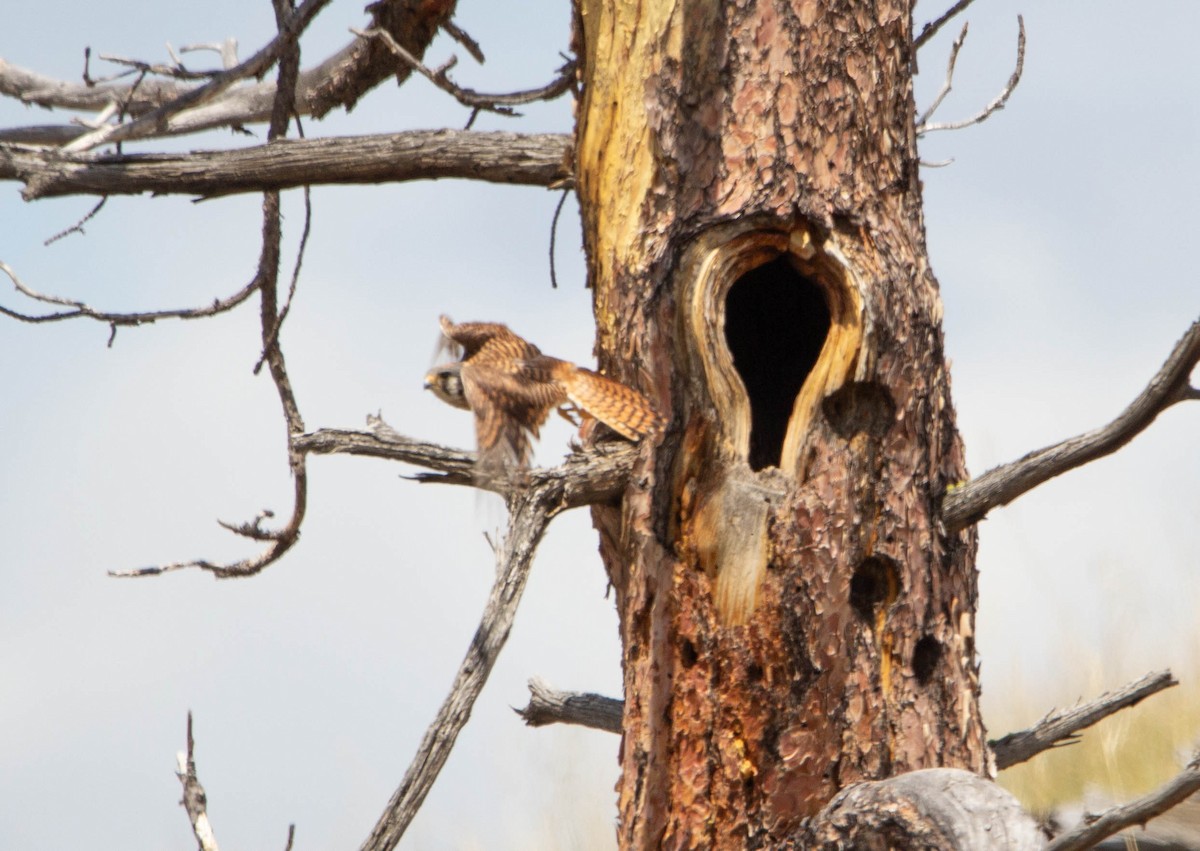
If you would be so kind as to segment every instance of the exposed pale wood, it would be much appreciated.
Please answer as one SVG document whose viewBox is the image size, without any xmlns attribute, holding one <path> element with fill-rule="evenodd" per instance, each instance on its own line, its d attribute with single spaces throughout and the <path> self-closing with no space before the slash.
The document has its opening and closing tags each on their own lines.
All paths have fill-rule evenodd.
<svg viewBox="0 0 1200 851">
<path fill-rule="evenodd" d="M 99 154 L 68 155 L 30 147 L 0 144 L 0 178 L 25 181 L 25 200 L 76 194 L 179 194 L 209 196 L 328 184 L 381 183 L 421 179 L 458 178 L 541 186 L 556 185 L 569 178 L 566 161 L 571 138 L 561 134 L 527 134 L 441 130 L 354 137 L 281 141 L 248 148 L 175 154 L 109 155 Z"/>
</svg>

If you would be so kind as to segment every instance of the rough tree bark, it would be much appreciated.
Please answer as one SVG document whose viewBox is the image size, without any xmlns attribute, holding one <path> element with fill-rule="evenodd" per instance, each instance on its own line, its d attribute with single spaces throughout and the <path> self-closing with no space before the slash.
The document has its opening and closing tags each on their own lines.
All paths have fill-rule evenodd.
<svg viewBox="0 0 1200 851">
<path fill-rule="evenodd" d="M 667 438 L 646 454 L 621 507 L 594 510 L 603 557 L 616 591 L 623 648 L 625 703 L 619 838 L 624 848 L 772 848 L 800 837 L 804 822 L 849 784 L 942 765 L 986 776 L 990 760 L 980 715 L 973 633 L 977 594 L 974 529 L 948 534 L 938 518 L 942 495 L 966 476 L 943 351 L 940 293 L 927 261 L 914 126 L 912 8 L 906 0 L 811 0 L 671 3 L 576 0 L 583 91 L 577 142 L 577 175 L 602 367 L 650 394 L 672 418 Z"/>
</svg>

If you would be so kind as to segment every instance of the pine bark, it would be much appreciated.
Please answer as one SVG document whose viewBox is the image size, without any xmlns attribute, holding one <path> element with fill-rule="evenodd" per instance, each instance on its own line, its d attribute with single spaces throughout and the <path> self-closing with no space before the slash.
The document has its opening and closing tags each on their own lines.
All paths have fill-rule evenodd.
<svg viewBox="0 0 1200 851">
<path fill-rule="evenodd" d="M 977 597 L 974 530 L 948 534 L 939 519 L 941 497 L 966 476 L 944 357 L 939 292 L 927 260 L 914 129 L 911 3 L 906 0 L 576 1 L 582 88 L 576 163 L 601 367 L 651 396 L 672 421 L 666 437 L 647 449 L 620 506 L 594 510 L 604 560 L 615 588 L 623 647 L 625 707 L 619 794 L 621 848 L 738 848 L 783 846 L 800 835 L 803 822 L 849 784 L 942 765 L 987 775 L 990 762 L 980 715 L 973 632 Z"/>
</svg>

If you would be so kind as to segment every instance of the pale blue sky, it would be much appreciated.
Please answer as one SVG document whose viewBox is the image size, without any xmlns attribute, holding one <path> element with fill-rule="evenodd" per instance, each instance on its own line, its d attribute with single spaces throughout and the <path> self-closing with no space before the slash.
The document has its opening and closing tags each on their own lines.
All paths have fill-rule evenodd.
<svg viewBox="0 0 1200 851">
<path fill-rule="evenodd" d="M 199 573 L 117 582 L 105 570 L 194 557 L 236 558 L 254 551 L 213 522 L 247 520 L 265 506 L 286 513 L 290 492 L 273 387 L 249 373 L 259 353 L 253 305 L 227 318 L 121 330 L 110 351 L 106 327 L 81 322 L 35 327 L 0 321 L 3 388 L 0 428 L 0 848 L 188 848 L 192 843 L 173 771 L 189 707 L 196 713 L 199 766 L 218 837 L 226 847 L 282 847 L 288 822 L 297 822 L 297 849 L 357 847 L 398 782 L 468 643 L 493 574 L 483 530 L 502 523 L 498 510 L 461 489 L 421 487 L 398 478 L 410 469 L 357 458 L 313 458 L 311 504 L 300 545 L 283 561 L 251 581 L 217 582 Z M 1035 4 L 977 0 L 954 91 L 938 117 L 961 118 L 992 98 L 1011 70 L 1019 10 L 1030 33 L 1025 79 L 1006 109 L 984 126 L 928 138 L 922 155 L 955 164 L 924 172 L 930 252 L 943 289 L 956 402 L 973 472 L 1108 420 L 1135 395 L 1200 309 L 1194 257 L 1200 101 L 1194 58 L 1200 6 L 1162 1 L 1138 18 L 1117 2 Z M 589 363 L 593 334 L 574 217 L 559 229 L 559 290 L 550 290 L 545 256 L 555 195 L 542 190 L 446 182 L 314 190 L 313 233 L 297 300 L 282 339 L 307 426 L 356 427 L 376 409 L 403 433 L 468 446 L 470 419 L 421 392 L 439 315 L 508 321 L 553 354 Z M 983 524 L 979 631 L 987 712 L 1028 706 L 1025 722 L 1051 705 L 1150 668 L 1193 661 L 1200 553 L 1200 405 L 1171 411 L 1121 454 L 1044 486 Z M 509 644 L 454 754 L 402 848 L 608 847 L 617 738 L 589 731 L 524 728 L 507 707 L 525 703 L 525 679 L 538 674 L 556 686 L 619 693 L 617 627 L 587 515 L 577 511 L 554 521 Z M 0 195 L 0 256 L 33 286 L 116 308 L 188 305 L 239 289 L 257 258 L 258 200 L 113 199 L 83 235 L 41 247 L 93 204 L 81 198 L 24 204 L 10 183 Z M 237 36 L 247 57 L 271 32 L 269 4 L 40 3 L 6 9 L 0 58 L 63 78 L 79 75 L 82 49 L 160 60 L 172 45 Z M 457 20 L 483 43 L 489 63 L 481 69 L 444 38 L 429 53 L 431 64 L 459 53 L 458 80 L 477 89 L 525 88 L 549 80 L 567 44 L 567 3 L 543 1 L 516 15 L 510 5 L 463 0 Z M 372 93 L 353 113 L 306 124 L 309 136 L 462 125 L 466 112 L 421 79 Z M 360 3 L 333 3 L 305 45 L 307 64 L 329 53 L 363 22 Z M 479 128 L 568 130 L 571 104 L 565 99 L 514 121 L 482 116 Z M 921 53 L 920 99 L 926 104 L 941 81 L 949 30 Z M 131 148 L 209 148 L 243 142 L 218 133 Z M 0 102 L 0 124 L 50 121 L 48 113 Z M 552 428 L 539 457 L 559 458 L 569 430 Z M 288 195 L 286 227 L 292 246 L 302 219 L 298 195 Z M 25 306 L 0 286 L 4 305 Z M 941 8 L 925 4 L 918 25 Z"/>
</svg>

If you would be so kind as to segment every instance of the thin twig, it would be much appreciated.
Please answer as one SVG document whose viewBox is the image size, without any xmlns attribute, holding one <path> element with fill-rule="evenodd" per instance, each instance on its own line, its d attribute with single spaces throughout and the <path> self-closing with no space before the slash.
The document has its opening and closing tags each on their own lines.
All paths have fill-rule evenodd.
<svg viewBox="0 0 1200 851">
<path fill-rule="evenodd" d="M 263 209 L 262 245 L 257 272 L 251 286 L 260 293 L 260 330 L 265 359 L 280 401 L 287 431 L 288 460 L 294 487 L 292 512 L 286 524 L 279 530 L 265 531 L 260 529 L 258 520 L 244 527 L 225 526 L 244 536 L 269 541 L 269 545 L 257 555 L 228 564 L 217 564 L 204 560 L 172 563 L 125 571 L 111 571 L 110 576 L 137 577 L 155 575 L 186 568 L 197 568 L 211 572 L 216 578 L 234 578 L 256 574 L 283 556 L 297 541 L 306 510 L 307 498 L 306 454 L 294 447 L 294 436 L 303 433 L 304 425 L 287 372 L 283 354 L 276 340 L 272 340 L 272 331 L 279 319 L 277 289 L 282 232 L 278 191 L 264 192 Z M 270 125 L 269 138 L 276 138 L 285 132 L 293 106 L 294 83 L 299 63 L 299 46 L 294 41 L 281 59 L 277 101 Z M 285 17 L 284 0 L 276 0 L 276 17 L 281 30 L 295 16 Z"/>
<path fill-rule="evenodd" d="M 1093 847 L 1099 842 L 1125 828 L 1135 825 L 1143 824 L 1150 819 L 1165 812 L 1200 790 L 1200 754 L 1196 754 L 1182 772 L 1158 790 L 1121 806 L 1114 807 L 1098 815 L 1086 816 L 1079 826 L 1058 836 L 1045 847 L 1045 851 L 1079 851 Z"/>
<path fill-rule="evenodd" d="M 550 277 L 552 288 L 557 289 L 558 285 L 556 273 L 556 266 L 555 253 L 557 228 L 561 213 L 570 191 L 569 189 L 564 189 L 555 210 L 552 218 L 549 247 L 549 263 Z"/>
<path fill-rule="evenodd" d="M 97 215 L 106 203 L 108 196 L 103 196 L 92 208 L 92 209 L 73 225 L 46 239 L 43 243 L 44 246 L 48 246 L 60 240 L 73 233 L 84 233 L 83 225 Z"/>
<path fill-rule="evenodd" d="M 336 108 L 353 106 L 365 93 L 385 79 L 401 81 L 411 73 L 407 68 L 398 70 L 389 50 L 372 48 L 357 37 L 317 65 L 302 72 L 297 85 L 297 109 L 304 114 L 321 117 Z M 86 77 L 82 83 L 51 78 L 13 65 L 0 58 L 0 95 L 49 108 L 96 111 L 131 97 L 132 90 L 126 85 L 109 85 Z M 220 127 L 240 128 L 269 120 L 275 93 L 274 81 L 239 85 L 201 104 L 170 116 L 163 127 L 147 128 L 140 137 L 176 135 Z M 403 35 L 409 50 L 419 56 L 439 31 L 440 24 L 454 13 L 455 2 L 417 3 L 386 0 L 368 7 L 373 23 Z M 0 129 L 0 141 L 61 146 L 89 132 L 80 126 L 53 125 Z M 141 115 L 177 100 L 191 89 L 170 80 L 148 79 L 130 103 L 130 114 Z"/>
<path fill-rule="evenodd" d="M 1115 419 L 1105 426 L 1031 453 L 1015 461 L 995 468 L 947 492 L 943 500 L 942 517 L 947 530 L 953 532 L 980 520 L 994 507 L 1006 504 L 1051 478 L 1116 451 L 1148 427 L 1160 413 L 1178 402 L 1196 399 L 1199 394 L 1189 384 L 1190 374 L 1200 360 L 1200 320 L 1196 320 L 1180 339 L 1158 372 L 1133 402 Z"/>
<path fill-rule="evenodd" d="M 486 60 L 479 43 L 467 33 L 452 20 L 447 20 L 442 25 L 442 29 L 457 42 L 464 47 L 479 64 L 485 64 Z"/>
<path fill-rule="evenodd" d="M 256 278 L 232 296 L 214 300 L 211 304 L 199 307 L 125 313 L 120 313 L 97 310 L 80 301 L 39 293 L 27 286 L 6 263 L 0 260 L 0 271 L 7 275 L 21 294 L 36 301 L 73 308 L 69 310 L 39 315 L 25 314 L 0 305 L 0 314 L 28 323 L 52 322 L 78 318 L 88 318 L 113 326 L 135 326 L 153 323 L 162 319 L 197 319 L 224 313 L 240 305 L 257 289 L 258 283 Z"/>
<path fill-rule="evenodd" d="M 1105 693 L 1094 700 L 1070 709 L 1051 712 L 1029 729 L 1009 734 L 989 743 L 993 750 L 997 769 L 1002 770 L 1025 761 L 1048 749 L 1077 741 L 1077 733 L 1122 709 L 1135 705 L 1147 697 L 1178 684 L 1169 669 L 1151 673 L 1114 691 Z"/>
<path fill-rule="evenodd" d="M 303 189 L 303 195 L 305 215 L 301 238 L 298 247 L 288 292 L 283 306 L 271 330 L 268 340 L 268 345 L 274 345 L 277 340 L 281 326 L 288 316 L 295 294 L 306 248 L 311 230 L 311 197 L 310 187 L 306 185 Z M 257 375 L 261 369 L 266 357 L 266 346 L 253 370 L 253 374 Z"/>
<path fill-rule="evenodd" d="M 916 134 L 920 136 L 933 131 L 959 129 L 981 123 L 998 111 L 1002 109 L 1020 81 L 1023 69 L 1026 41 L 1025 30 L 1022 16 L 1018 15 L 1019 33 L 1016 66 L 1005 86 L 998 96 L 976 115 L 962 121 L 930 124 L 922 122 L 916 127 Z"/>
<path fill-rule="evenodd" d="M 917 50 L 934 37 L 941 28 L 951 19 L 969 6 L 975 0 L 959 0 L 952 7 L 935 20 L 924 25 L 921 32 L 913 41 L 913 50 Z"/>
<path fill-rule="evenodd" d="M 213 830 L 206 811 L 206 794 L 197 776 L 194 754 L 193 721 L 191 710 L 187 715 L 186 754 L 182 752 L 177 754 L 177 775 L 183 786 L 183 796 L 180 802 L 187 813 L 196 839 L 201 851 L 219 851 Z"/>
<path fill-rule="evenodd" d="M 942 87 L 930 105 L 920 117 L 917 122 L 918 127 L 925 125 L 944 100 L 951 90 L 955 68 L 958 56 L 968 34 L 969 23 L 964 23 L 959 35 L 952 44 L 948 59 L 946 75 Z"/>
<path fill-rule="evenodd" d="M 555 690 L 539 679 L 534 678 L 529 681 L 530 700 L 526 707 L 514 710 L 530 726 L 541 726 L 554 723 L 567 723 L 613 733 L 620 733 L 622 728 L 623 700 L 597 694 Z"/>
<path fill-rule="evenodd" d="M 453 686 L 427 731 L 405 775 L 371 834 L 362 846 L 362 851 L 389 851 L 395 847 L 416 814 L 447 758 L 474 705 L 509 634 L 529 573 L 536 548 L 550 520 L 564 507 L 548 487 L 534 485 L 516 493 L 509 501 L 508 529 L 497 555 L 497 576 L 478 627 L 457 673 Z"/>
<path fill-rule="evenodd" d="M 510 115 L 516 114 L 511 107 L 538 101 L 555 99 L 569 90 L 574 79 L 575 61 L 569 60 L 559 71 L 559 76 L 544 86 L 534 89 L 504 94 L 485 94 L 457 85 L 447 77 L 447 72 L 454 63 L 453 59 L 437 71 L 431 70 L 402 46 L 385 30 L 378 28 L 362 30 L 351 28 L 351 32 L 362 38 L 376 38 L 381 40 L 391 52 L 413 69 L 455 98 L 460 104 L 475 109 Z"/>
<path fill-rule="evenodd" d="M 129 122 L 108 126 L 78 138 L 64 147 L 65 151 L 83 151 L 114 142 L 160 132 L 170 117 L 187 109 L 194 108 L 216 97 L 242 79 L 261 76 L 285 54 L 312 20 L 330 0 L 307 0 L 285 21 L 276 37 L 252 57 L 239 65 L 214 76 L 210 82 L 184 93 L 173 101 Z"/>
</svg>

